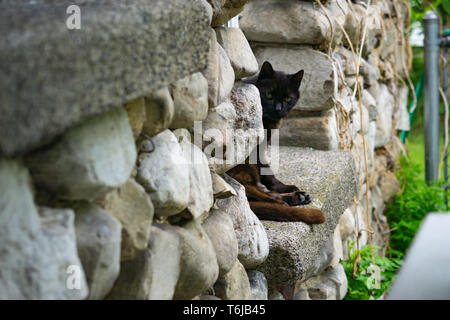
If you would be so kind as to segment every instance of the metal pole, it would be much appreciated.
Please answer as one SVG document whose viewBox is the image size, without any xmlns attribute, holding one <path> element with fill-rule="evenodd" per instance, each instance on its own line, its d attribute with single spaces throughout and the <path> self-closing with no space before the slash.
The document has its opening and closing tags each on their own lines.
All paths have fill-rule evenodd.
<svg viewBox="0 0 450 320">
<path fill-rule="evenodd" d="M 439 37 L 439 22 L 437 14 L 433 11 L 428 11 L 424 16 L 424 41 L 425 75 L 424 98 L 425 141 L 425 155 L 426 181 L 430 182 L 438 178 L 439 160 L 439 71 L 438 64 L 440 44 Z"/>
</svg>

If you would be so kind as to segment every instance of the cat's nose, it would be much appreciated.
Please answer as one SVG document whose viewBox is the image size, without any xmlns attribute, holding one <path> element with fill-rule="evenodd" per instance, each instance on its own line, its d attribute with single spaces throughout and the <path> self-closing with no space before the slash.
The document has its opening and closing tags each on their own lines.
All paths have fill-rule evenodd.
<svg viewBox="0 0 450 320">
<path fill-rule="evenodd" d="M 278 112 L 282 110 L 282 105 L 280 104 L 276 104 L 275 108 L 277 112 Z"/>
</svg>

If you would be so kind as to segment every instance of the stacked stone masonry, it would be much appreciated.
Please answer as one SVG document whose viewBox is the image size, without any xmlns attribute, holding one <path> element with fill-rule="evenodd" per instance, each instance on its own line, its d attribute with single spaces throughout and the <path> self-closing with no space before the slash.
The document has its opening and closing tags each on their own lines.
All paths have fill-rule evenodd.
<svg viewBox="0 0 450 320">
<path fill-rule="evenodd" d="M 128 0 L 118 3 L 100 0 L 66 0 L 5 1 L 0 6 L 0 74 L 0 299 L 343 299 L 347 291 L 347 279 L 340 261 L 349 257 L 349 242 L 358 242 L 360 248 L 370 242 L 368 230 L 373 229 L 372 241 L 383 253 L 390 237 L 384 210 L 400 187 L 395 177 L 396 162 L 403 149 L 395 131 L 408 129 L 406 75 L 412 62 L 408 39 L 403 33 L 409 23 L 409 4 L 399 0 L 357 1 L 337 0 L 305 1 L 283 0 Z M 313 201 L 309 206 L 323 210 L 327 223 L 311 226 L 301 222 L 260 221 L 251 210 L 243 186 L 225 173 L 245 160 L 264 135 L 259 89 L 240 80 L 255 75 L 266 59 L 278 70 L 290 73 L 305 69 L 299 101 L 280 128 L 278 156 L 270 159 L 277 178 L 311 194 Z M 84 17 L 81 30 L 68 30 L 62 19 L 69 4 L 78 4 Z M 237 15 L 241 28 L 230 28 L 223 25 Z"/>
</svg>

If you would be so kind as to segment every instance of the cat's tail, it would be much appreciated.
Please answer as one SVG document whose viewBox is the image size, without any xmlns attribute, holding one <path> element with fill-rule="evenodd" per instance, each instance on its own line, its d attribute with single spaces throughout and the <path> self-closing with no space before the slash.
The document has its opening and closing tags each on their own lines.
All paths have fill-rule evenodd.
<svg viewBox="0 0 450 320">
<path fill-rule="evenodd" d="M 289 222 L 304 222 L 308 224 L 323 224 L 326 220 L 325 216 L 323 212 L 317 209 L 310 208 L 292 207 L 276 203 L 264 202 L 256 202 L 250 201 L 249 203 L 252 210 L 259 219 L 263 220 L 267 220 Z"/>
</svg>

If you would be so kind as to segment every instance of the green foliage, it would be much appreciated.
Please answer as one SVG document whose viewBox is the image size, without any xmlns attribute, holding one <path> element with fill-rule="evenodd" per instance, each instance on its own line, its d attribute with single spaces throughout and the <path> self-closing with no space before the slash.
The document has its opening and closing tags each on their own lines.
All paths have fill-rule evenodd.
<svg viewBox="0 0 450 320">
<path fill-rule="evenodd" d="M 376 299 L 380 297 L 391 285 L 395 277 L 395 273 L 401 265 L 401 259 L 376 256 L 374 256 L 375 267 L 374 269 L 369 246 L 366 246 L 360 249 L 360 257 L 358 269 L 354 277 L 352 272 L 356 258 L 358 260 L 358 251 L 354 250 L 355 242 L 351 242 L 349 245 L 349 252 L 351 252 L 349 259 L 342 262 L 345 270 L 348 281 L 348 292 L 345 297 L 345 300 L 367 300 L 371 298 Z M 375 285 L 375 279 L 377 279 L 379 285 Z M 373 246 L 374 253 L 378 247 Z"/>
<path fill-rule="evenodd" d="M 423 17 L 426 12 L 430 10 L 435 10 L 438 14 L 440 16 L 441 22 L 445 25 L 447 19 L 450 14 L 450 0 L 436 0 L 432 1 L 424 0 L 410 0 L 411 8 L 411 22 L 418 21 L 422 22 Z"/>
<path fill-rule="evenodd" d="M 445 0 L 442 2 L 442 6 L 444 10 L 447 15 L 450 15 L 450 1 L 446 0 Z"/>
<path fill-rule="evenodd" d="M 435 211 L 446 211 L 443 190 L 439 187 L 442 181 L 427 185 L 424 180 L 424 146 L 423 135 L 413 131 L 410 140 L 410 155 L 409 162 L 404 158 L 400 159 L 401 168 L 396 174 L 401 184 L 403 192 L 396 195 L 392 203 L 388 205 L 386 215 L 391 230 L 390 244 L 385 257 L 374 256 L 375 265 L 381 268 L 381 277 L 380 286 L 377 290 L 371 287 L 369 279 L 372 275 L 368 271 L 372 262 L 369 245 L 361 248 L 360 253 L 359 267 L 354 277 L 352 273 L 355 262 L 358 258 L 358 253 L 354 248 L 354 242 L 349 245 L 349 252 L 352 252 L 348 260 L 342 262 L 348 279 L 348 292 L 344 299 L 352 299 L 364 300 L 372 298 L 377 299 L 391 286 L 395 278 L 395 273 L 401 265 L 405 254 L 427 213 Z M 373 246 L 374 254 L 377 250 Z"/>
<path fill-rule="evenodd" d="M 401 258 L 409 246 L 414 236 L 418 230 L 426 214 L 435 211 L 445 211 L 444 196 L 443 191 L 440 187 L 438 182 L 429 185 L 423 182 L 423 166 L 418 163 L 412 162 L 408 164 L 403 157 L 401 160 L 401 169 L 397 174 L 399 179 L 403 185 L 404 193 L 397 194 L 392 203 L 388 205 L 388 209 L 386 215 L 390 226 L 393 230 L 391 234 L 390 244 L 391 250 L 390 255 Z"/>
<path fill-rule="evenodd" d="M 421 23 L 423 28 L 423 17 L 426 12 L 430 10 L 435 10 L 439 16 L 442 28 L 445 26 L 448 21 L 450 14 L 450 0 L 437 0 L 433 1 L 423 0 L 410 0 L 411 14 L 411 24 L 417 21 Z M 413 54 L 412 69 L 410 73 L 410 77 L 414 85 L 416 86 L 424 69 L 424 61 L 423 48 L 413 47 Z M 414 122 L 413 123 L 413 129 L 423 126 L 423 98 L 416 102 L 418 103 Z M 409 92 L 409 101 L 412 101 L 412 92 Z M 443 115 L 443 104 L 440 104 L 440 111 Z"/>
</svg>

